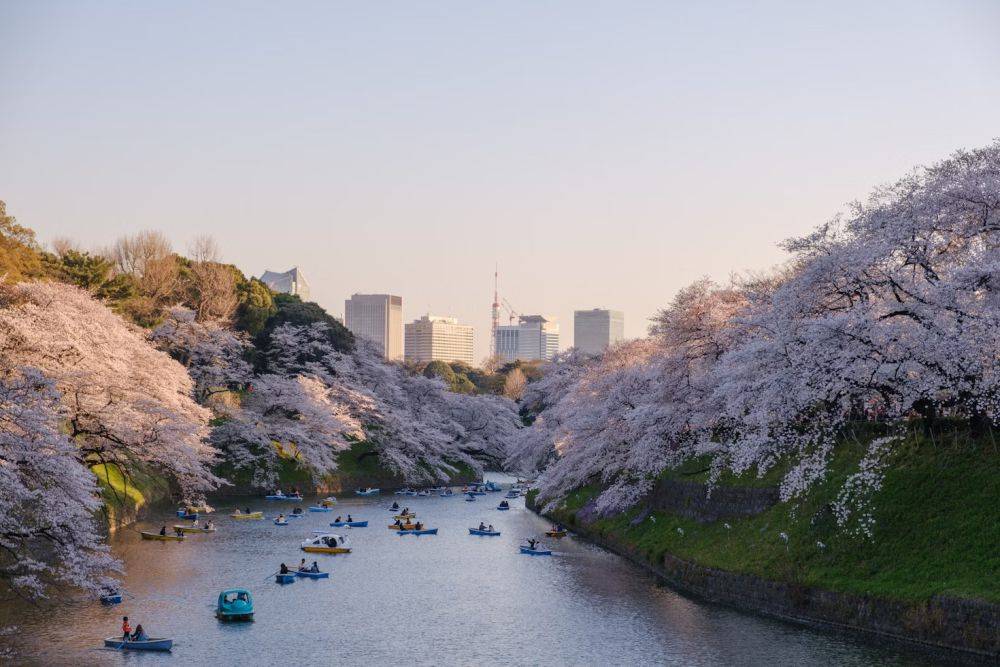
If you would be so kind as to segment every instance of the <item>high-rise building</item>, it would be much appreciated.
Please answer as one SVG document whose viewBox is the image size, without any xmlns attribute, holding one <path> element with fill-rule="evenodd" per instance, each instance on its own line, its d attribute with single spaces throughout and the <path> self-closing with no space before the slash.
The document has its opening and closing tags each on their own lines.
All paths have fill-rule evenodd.
<svg viewBox="0 0 1000 667">
<path fill-rule="evenodd" d="M 354 294 L 345 301 L 345 311 L 344 324 L 352 333 L 361 338 L 373 342 L 387 360 L 403 360 L 402 298 L 398 296 L 383 294 Z"/>
<path fill-rule="evenodd" d="M 574 312 L 574 346 L 583 352 L 593 354 L 601 352 L 608 346 L 624 339 L 624 316 L 622 311 L 599 309 L 579 310 Z"/>
<path fill-rule="evenodd" d="M 517 325 L 503 325 L 498 327 L 494 352 L 504 363 L 518 360 L 551 360 L 559 351 L 559 326 L 553 318 L 539 315 L 521 315 Z"/>
<path fill-rule="evenodd" d="M 305 279 L 300 269 L 294 267 L 288 271 L 280 273 L 266 270 L 260 278 L 261 281 L 274 292 L 284 293 L 299 296 L 302 301 L 308 301 L 310 296 L 310 291 L 308 283 Z"/>
<path fill-rule="evenodd" d="M 456 318 L 435 316 L 429 314 L 405 325 L 405 361 L 416 363 L 425 363 L 435 360 L 448 362 L 459 361 L 474 365 L 473 342 L 473 326 L 460 324 Z"/>
</svg>

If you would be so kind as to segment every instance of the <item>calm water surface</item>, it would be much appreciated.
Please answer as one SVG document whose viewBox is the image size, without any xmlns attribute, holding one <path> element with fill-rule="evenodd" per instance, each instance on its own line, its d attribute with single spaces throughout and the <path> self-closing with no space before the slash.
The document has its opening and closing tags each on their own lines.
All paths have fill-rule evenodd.
<svg viewBox="0 0 1000 667">
<path fill-rule="evenodd" d="M 522 537 L 542 534 L 547 524 L 516 500 L 508 513 L 494 510 L 503 495 L 494 493 L 466 503 L 461 497 L 342 497 L 332 513 L 311 513 L 283 528 L 266 521 L 234 521 L 227 516 L 233 505 L 221 506 L 213 517 L 219 530 L 214 535 L 191 535 L 182 543 L 142 541 L 137 530 L 160 528 L 150 522 L 116 536 L 112 547 L 126 563 L 128 596 L 123 604 L 108 608 L 84 599 L 63 605 L 3 609 L 3 621 L 20 626 L 20 660 L 26 664 L 125 665 L 465 665 L 496 663 L 515 665 L 931 665 L 930 659 L 878 648 L 690 600 L 660 586 L 644 572 L 616 556 L 573 538 L 546 541 L 558 553 L 551 557 L 523 556 L 517 548 Z M 173 654 L 124 653 L 100 648 L 103 637 L 117 634 L 123 614 L 153 635 L 175 638 Z M 328 529 L 347 534 L 354 552 L 348 555 L 303 554 L 297 546 L 316 529 L 326 528 L 338 513 L 370 522 L 368 529 Z M 248 587 L 255 597 L 256 621 L 244 624 L 221 624 L 212 615 L 219 590 L 231 587 Z M 410 506 L 428 526 L 440 528 L 439 536 L 400 536 L 387 529 L 393 499 Z M 302 580 L 280 587 L 271 576 L 281 562 L 297 564 L 304 555 L 332 573 L 330 580 Z M 501 537 L 472 537 L 466 529 L 482 520 L 502 530 Z M 270 517 L 292 508 L 291 503 L 249 502 Z M 170 525 L 177 521 L 164 512 L 163 521 Z"/>
</svg>

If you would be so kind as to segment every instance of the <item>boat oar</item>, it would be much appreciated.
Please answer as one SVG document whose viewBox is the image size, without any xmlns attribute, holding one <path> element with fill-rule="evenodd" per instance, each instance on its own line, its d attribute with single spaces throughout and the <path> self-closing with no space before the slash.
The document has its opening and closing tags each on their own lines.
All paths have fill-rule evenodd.
<svg viewBox="0 0 1000 667">
<path fill-rule="evenodd" d="M 273 573 L 263 580 L 265 582 L 272 577 L 277 576 L 275 575 L 281 574 L 280 570 Z"/>
</svg>

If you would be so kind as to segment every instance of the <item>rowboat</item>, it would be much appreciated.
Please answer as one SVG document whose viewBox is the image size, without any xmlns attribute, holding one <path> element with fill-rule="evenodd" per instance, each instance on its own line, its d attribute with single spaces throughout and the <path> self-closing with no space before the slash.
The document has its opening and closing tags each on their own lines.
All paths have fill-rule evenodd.
<svg viewBox="0 0 1000 667">
<path fill-rule="evenodd" d="M 150 638 L 146 640 L 136 641 L 125 641 L 120 637 L 111 637 L 104 640 L 105 647 L 123 650 L 165 651 L 170 651 L 172 647 L 172 639 L 162 638 Z"/>
<path fill-rule="evenodd" d="M 119 593 L 111 593 L 111 594 L 100 595 L 100 602 L 105 605 L 109 605 L 120 604 L 122 601 L 122 595 Z"/>
<path fill-rule="evenodd" d="M 341 554 L 346 554 L 351 552 L 350 548 L 346 546 L 346 538 L 335 534 L 328 534 L 317 535 L 302 542 L 300 547 L 302 551 L 310 553 Z"/>
<path fill-rule="evenodd" d="M 303 496 L 299 495 L 274 494 L 265 496 L 265 499 L 271 501 L 299 501 L 303 500 Z"/>
<path fill-rule="evenodd" d="M 320 572 L 304 571 L 300 570 L 295 572 L 295 576 L 314 579 L 321 579 L 330 577 L 328 572 Z"/>
<path fill-rule="evenodd" d="M 466 502 L 474 502 L 476 499 L 474 495 L 469 494 L 465 499 Z"/>
<path fill-rule="evenodd" d="M 449 497 L 454 495 L 454 492 L 449 489 L 442 491 L 438 494 L 441 497 Z"/>
<path fill-rule="evenodd" d="M 331 506 L 337 502 L 336 498 L 331 496 L 324 499 L 319 504 L 324 507 L 328 507 Z"/>
<path fill-rule="evenodd" d="M 173 528 L 175 531 L 179 531 L 183 533 L 212 533 L 217 531 L 214 527 L 209 529 L 195 526 L 174 525 Z"/>
<path fill-rule="evenodd" d="M 553 551 L 544 549 L 532 549 L 528 547 L 521 546 L 519 551 L 523 554 L 532 555 L 551 555 Z"/>
<path fill-rule="evenodd" d="M 172 534 L 160 535 L 159 533 L 141 532 L 142 539 L 147 540 L 172 541 L 183 541 L 184 539 L 183 535 L 170 535 Z"/>
<path fill-rule="evenodd" d="M 410 491 L 410 489 L 406 488 L 402 489 L 399 489 L 393 492 L 395 496 L 396 495 L 408 495 Z"/>
<path fill-rule="evenodd" d="M 334 508 L 326 506 L 310 506 L 308 509 L 309 512 L 332 512 Z"/>
<path fill-rule="evenodd" d="M 502 505 L 495 508 L 499 511 L 506 511 L 510 509 L 510 507 L 508 506 L 502 506 Z"/>
<path fill-rule="evenodd" d="M 397 533 L 399 535 L 405 535 L 409 534 L 416 535 L 437 535 L 438 530 L 436 527 L 431 529 L 420 529 L 422 530 L 410 529 L 398 530 Z"/>
<path fill-rule="evenodd" d="M 500 536 L 500 531 L 481 530 L 473 528 L 469 528 L 470 535 L 491 536 Z"/>
<path fill-rule="evenodd" d="M 515 492 L 509 492 L 504 496 L 508 499 L 516 499 L 520 497 L 520 494 Z"/>
<path fill-rule="evenodd" d="M 281 526 L 286 526 L 289 524 L 288 523 L 287 519 L 283 520 L 274 519 L 276 520 L 273 521 L 274 525 Z"/>
<path fill-rule="evenodd" d="M 257 512 L 245 513 L 238 513 L 230 514 L 231 518 L 239 520 L 259 520 L 264 518 L 262 510 Z"/>
<path fill-rule="evenodd" d="M 186 520 L 197 520 L 199 516 L 197 513 L 190 513 L 183 510 L 177 510 L 177 517 Z"/>
<path fill-rule="evenodd" d="M 569 533 L 565 530 L 548 530 L 545 534 L 550 537 L 564 537 Z"/>
<path fill-rule="evenodd" d="M 355 491 L 356 495 L 361 496 L 370 496 L 377 495 L 381 492 L 379 488 L 371 488 L 370 487 L 363 489 L 358 489 Z"/>
<path fill-rule="evenodd" d="M 275 575 L 276 583 L 281 584 L 289 584 L 294 582 L 296 578 L 295 574 L 291 573 L 279 573 Z"/>
<path fill-rule="evenodd" d="M 416 495 L 420 497 L 428 497 L 432 494 L 427 490 L 423 490 L 416 493 Z"/>
<path fill-rule="evenodd" d="M 253 621 L 254 608 L 252 595 L 246 589 L 228 589 L 220 593 L 217 606 L 216 615 L 219 620 L 226 621 Z"/>
<path fill-rule="evenodd" d="M 292 513 L 287 516 L 287 518 L 296 518 L 294 519 L 302 518 L 303 514 L 298 514 Z"/>
<path fill-rule="evenodd" d="M 416 513 L 412 513 L 395 515 L 392 517 L 395 519 L 401 520 L 413 518 L 417 517 Z"/>
<path fill-rule="evenodd" d="M 468 492 L 471 495 L 477 496 L 482 495 L 487 495 L 487 491 L 477 490 L 473 490 Z"/>
<path fill-rule="evenodd" d="M 366 520 L 364 521 L 353 521 L 349 522 L 345 521 L 334 522 L 330 523 L 330 526 L 335 527 L 342 527 L 346 526 L 354 528 L 367 527 L 369 522 Z"/>
<path fill-rule="evenodd" d="M 407 524 L 402 524 L 402 529 L 409 530 L 415 528 L 415 524 L 405 523 Z M 400 526 L 395 524 L 387 526 L 391 530 L 400 530 Z"/>
</svg>

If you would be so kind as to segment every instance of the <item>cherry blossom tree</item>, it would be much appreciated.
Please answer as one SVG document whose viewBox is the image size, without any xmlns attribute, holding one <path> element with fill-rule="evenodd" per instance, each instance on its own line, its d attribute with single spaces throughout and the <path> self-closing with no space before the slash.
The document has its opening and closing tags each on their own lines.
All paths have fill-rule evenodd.
<svg viewBox="0 0 1000 667">
<path fill-rule="evenodd" d="M 204 403 L 211 395 L 245 385 L 252 377 L 252 367 L 245 359 L 249 345 L 245 336 L 214 321 L 196 321 L 195 311 L 181 306 L 169 309 L 163 323 L 152 331 L 150 338 L 156 345 L 188 369 L 190 375 L 195 384 L 195 394 L 198 401 Z"/>
<path fill-rule="evenodd" d="M 10 368 L 35 367 L 53 380 L 59 391 L 61 414 L 82 458 L 94 463 L 115 463 L 127 474 L 135 465 L 150 466 L 175 478 L 184 491 L 196 494 L 214 487 L 219 482 L 208 470 L 214 459 L 214 449 L 206 443 L 210 413 L 193 400 L 194 383 L 185 368 L 165 354 L 152 347 L 143 334 L 78 288 L 62 284 L 33 282 L 6 287 L 0 295 L 0 365 Z"/>
<path fill-rule="evenodd" d="M 94 475 L 80 462 L 77 448 L 61 430 L 62 412 L 60 393 L 55 384 L 36 369 L 3 366 L 0 370 L 0 524 L 0 577 L 11 590 L 29 597 L 45 596 L 49 584 L 60 583 L 94 591 L 109 583 L 108 575 L 118 570 L 118 565 L 100 538 L 94 516 L 100 505 Z"/>
</svg>

